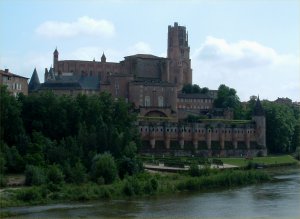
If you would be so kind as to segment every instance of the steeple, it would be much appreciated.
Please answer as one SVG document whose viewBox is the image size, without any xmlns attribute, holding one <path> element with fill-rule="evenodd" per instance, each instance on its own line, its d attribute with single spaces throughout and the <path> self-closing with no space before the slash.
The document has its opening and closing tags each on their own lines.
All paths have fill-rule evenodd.
<svg viewBox="0 0 300 219">
<path fill-rule="evenodd" d="M 103 63 L 106 62 L 106 58 L 104 52 L 103 53 L 101 59 L 102 64 Z"/>
<path fill-rule="evenodd" d="M 253 113 L 254 116 L 264 116 L 265 114 L 259 98 L 259 95 L 255 105 Z"/>
<path fill-rule="evenodd" d="M 58 56 L 59 52 L 58 54 L 57 46 L 53 54 Z"/>
<path fill-rule="evenodd" d="M 36 90 L 40 85 L 40 83 L 39 78 L 37 73 L 36 68 L 35 68 L 32 75 L 28 86 L 29 92 L 32 92 Z"/>
<path fill-rule="evenodd" d="M 57 46 L 53 54 L 53 66 L 55 71 L 58 72 L 58 63 L 59 53 L 57 49 Z"/>
</svg>

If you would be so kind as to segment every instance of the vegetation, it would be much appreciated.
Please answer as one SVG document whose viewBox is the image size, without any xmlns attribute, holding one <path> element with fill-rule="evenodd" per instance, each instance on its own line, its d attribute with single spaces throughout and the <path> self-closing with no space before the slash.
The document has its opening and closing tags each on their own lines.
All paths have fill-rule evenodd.
<svg viewBox="0 0 300 219">
<path fill-rule="evenodd" d="M 184 85 L 182 89 L 182 93 L 191 94 L 207 94 L 209 91 L 210 90 L 206 87 L 200 88 L 200 86 L 196 84 L 188 84 Z"/>
<path fill-rule="evenodd" d="M 0 194 L 1 202 L 1 207 L 21 205 L 49 203 L 67 201 L 81 201 L 105 199 L 118 198 L 123 197 L 144 196 L 164 194 L 168 194 L 185 190 L 191 191 L 212 189 L 217 188 L 225 188 L 253 183 L 263 182 L 271 179 L 263 172 L 254 170 L 246 171 L 222 171 L 205 169 L 195 176 L 191 173 L 183 174 L 160 174 L 140 173 L 133 176 L 126 176 L 123 180 L 117 179 L 113 183 L 108 185 L 104 184 L 100 185 L 94 182 L 85 183 L 80 185 L 74 184 L 63 184 L 59 185 L 55 188 L 50 184 L 46 184 L 39 186 L 34 186 L 27 188 L 21 188 L 17 190 L 6 190 Z"/>
<path fill-rule="evenodd" d="M 214 102 L 214 106 L 218 108 L 232 108 L 234 111 L 234 119 L 244 119 L 243 111 L 241 103 L 239 98 L 235 89 L 229 87 L 223 84 L 219 86 L 217 94 L 217 97 Z"/>
<path fill-rule="evenodd" d="M 33 185 L 37 186 L 47 184 L 60 185 L 66 182 L 78 184 L 91 180 L 106 184 L 111 183 L 117 178 L 135 174 L 143 170 L 141 163 L 136 156 L 137 150 L 140 145 L 140 140 L 136 125 L 136 115 L 130 105 L 121 99 L 116 101 L 107 92 L 92 96 L 80 95 L 75 97 L 69 96 L 58 96 L 50 92 L 39 93 L 28 96 L 20 95 L 16 98 L 9 94 L 5 86 L 1 86 L 0 111 L 0 166 L 1 186 L 5 186 L 5 179 L 3 175 L 7 173 L 26 173 L 26 185 Z"/>
<path fill-rule="evenodd" d="M 197 190 L 236 186 L 268 180 L 268 176 L 261 172 L 250 170 L 220 171 L 207 168 L 212 163 L 226 163 L 251 168 L 253 163 L 269 165 L 293 163 L 296 161 L 290 156 L 252 158 L 251 163 L 243 158 L 228 158 L 210 159 L 194 157 L 142 157 L 137 155 L 141 142 L 135 125 L 137 117 L 130 105 L 123 100 L 114 100 L 108 93 L 92 96 L 80 95 L 76 97 L 66 96 L 57 96 L 50 92 L 41 93 L 28 96 L 21 95 L 16 98 L 10 95 L 5 87 L 1 87 L 0 110 L 0 187 L 6 186 L 6 173 L 25 173 L 25 183 L 28 187 L 15 190 L 7 189 L 0 193 L 1 207 L 71 200 L 75 201 L 150 195 L 187 190 Z M 299 109 L 283 105 L 262 101 L 265 109 L 267 126 L 272 128 L 267 130 L 267 138 L 268 150 L 273 153 L 292 152 L 296 150 L 295 157 L 299 156 L 300 129 L 299 124 Z M 229 107 L 233 108 L 239 120 L 225 122 L 233 125 L 249 122 L 250 116 L 253 109 L 255 100 L 251 99 L 243 110 L 234 89 L 221 85 L 218 92 L 218 97 L 215 103 L 217 107 Z M 142 161 L 152 163 L 164 162 L 166 166 L 180 167 L 191 166 L 185 173 L 168 175 L 151 174 L 143 172 Z M 197 86 L 193 85 L 185 88 L 187 93 L 207 92 Z M 190 121 L 199 121 L 224 122 L 223 120 L 209 120 L 205 117 L 190 117 Z"/>
<path fill-rule="evenodd" d="M 154 164 L 158 165 L 158 163 L 164 163 L 165 166 L 171 166 L 182 167 L 188 165 L 194 168 L 196 164 L 197 165 L 206 166 L 213 164 L 219 165 L 228 164 L 233 165 L 239 167 L 246 167 L 250 161 L 255 164 L 262 164 L 268 166 L 274 166 L 289 165 L 296 164 L 297 160 L 293 156 L 289 155 L 280 155 L 276 156 L 258 157 L 249 158 L 249 159 L 242 157 L 236 158 L 232 157 L 228 158 L 215 158 L 187 157 L 179 157 L 163 156 L 165 157 L 157 156 L 141 156 L 141 160 L 142 160 L 146 163 Z"/>
<path fill-rule="evenodd" d="M 220 158 L 223 162 L 228 164 L 235 165 L 240 167 L 244 167 L 247 166 L 249 161 L 250 161 L 253 163 L 268 165 L 278 165 L 291 164 L 295 164 L 296 162 L 296 161 L 292 156 L 288 155 L 283 155 L 281 156 L 276 156 L 258 157 L 254 157 L 250 160 L 248 160 L 244 158 Z"/>
</svg>

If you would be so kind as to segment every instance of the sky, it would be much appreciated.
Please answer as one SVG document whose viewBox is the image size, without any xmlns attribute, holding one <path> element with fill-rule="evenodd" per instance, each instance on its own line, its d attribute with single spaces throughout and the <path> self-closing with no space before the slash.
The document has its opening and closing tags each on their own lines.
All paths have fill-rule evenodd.
<svg viewBox="0 0 300 219">
<path fill-rule="evenodd" d="M 287 97 L 295 101 L 300 101 L 300 0 L 174 0 L 114 0 L 110 1 L 92 0 L 46 0 L 42 1 L 34 0 L 0 0 L 0 69 L 8 69 L 13 73 L 30 78 L 35 67 L 42 83 L 45 68 L 49 68 L 53 63 L 53 51 L 57 48 L 59 52 L 59 60 L 99 60 L 104 51 L 108 62 L 120 62 L 126 56 L 141 53 L 151 54 L 166 57 L 167 49 L 167 35 L 168 25 L 173 25 L 177 22 L 187 28 L 189 35 L 190 54 L 193 72 L 193 83 L 212 89 L 218 89 L 220 84 L 224 84 L 235 89 L 241 100 L 246 101 L 253 95 L 259 95 L 261 99 L 275 100 L 279 97 Z"/>
</svg>

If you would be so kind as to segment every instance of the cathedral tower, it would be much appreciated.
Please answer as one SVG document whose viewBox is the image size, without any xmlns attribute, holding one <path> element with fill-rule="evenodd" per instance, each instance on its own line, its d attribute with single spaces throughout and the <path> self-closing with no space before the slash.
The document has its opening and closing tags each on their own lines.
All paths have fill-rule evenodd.
<svg viewBox="0 0 300 219">
<path fill-rule="evenodd" d="M 170 83 L 176 83 L 178 91 L 182 89 L 183 85 L 188 84 L 192 84 L 192 74 L 190 54 L 190 48 L 188 44 L 188 34 L 185 26 L 178 26 L 178 22 L 175 22 L 173 27 L 170 25 L 168 28 L 168 49 L 167 54 L 168 52 L 167 58 L 170 59 Z"/>
<path fill-rule="evenodd" d="M 56 48 L 53 54 L 53 67 L 55 72 L 58 72 L 58 58 L 59 54 L 57 48 Z"/>
</svg>

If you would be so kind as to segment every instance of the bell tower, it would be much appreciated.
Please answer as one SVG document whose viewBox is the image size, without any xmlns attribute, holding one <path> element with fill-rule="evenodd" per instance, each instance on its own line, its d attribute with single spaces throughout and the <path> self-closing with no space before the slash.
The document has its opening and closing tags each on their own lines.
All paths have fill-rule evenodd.
<svg viewBox="0 0 300 219">
<path fill-rule="evenodd" d="M 57 49 L 58 48 L 56 48 L 53 54 L 53 63 L 54 71 L 57 72 L 58 72 L 58 59 L 59 53 Z"/>
<path fill-rule="evenodd" d="M 192 84 L 192 74 L 190 54 L 190 48 L 188 44 L 188 33 L 185 26 L 180 26 L 175 21 L 174 26 L 168 25 L 168 42 L 167 57 L 170 61 L 170 77 L 169 82 L 177 84 L 177 90 L 181 90 L 184 84 Z"/>
</svg>

